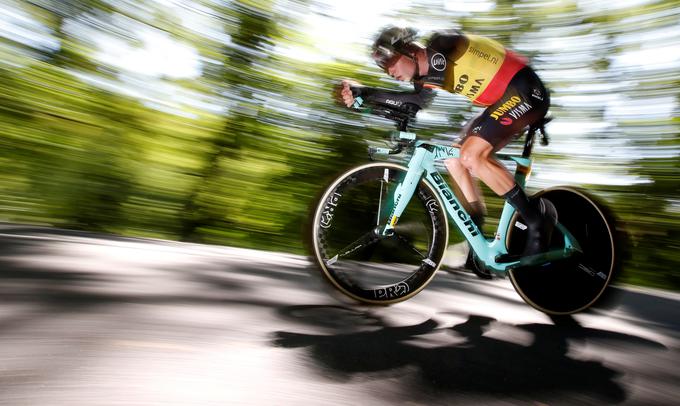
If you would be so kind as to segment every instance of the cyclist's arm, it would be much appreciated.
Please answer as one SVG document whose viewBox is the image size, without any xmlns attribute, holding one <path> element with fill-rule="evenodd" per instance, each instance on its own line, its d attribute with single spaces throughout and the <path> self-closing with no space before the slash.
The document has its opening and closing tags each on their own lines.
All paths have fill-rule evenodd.
<svg viewBox="0 0 680 406">
<path fill-rule="evenodd" d="M 388 106 L 391 107 L 400 107 L 405 104 L 411 104 L 416 105 L 422 108 L 430 104 L 434 96 L 434 92 L 430 89 L 416 85 L 414 91 L 391 91 L 377 88 L 361 87 L 352 88 L 356 93 L 355 98 L 361 98 L 363 104 Z"/>
</svg>

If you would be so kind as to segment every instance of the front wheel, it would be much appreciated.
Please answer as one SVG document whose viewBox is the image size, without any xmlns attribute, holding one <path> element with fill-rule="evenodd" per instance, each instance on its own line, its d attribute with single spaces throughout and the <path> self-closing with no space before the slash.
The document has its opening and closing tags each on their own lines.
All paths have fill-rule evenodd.
<svg viewBox="0 0 680 406">
<path fill-rule="evenodd" d="M 444 206 L 432 186 L 421 178 L 414 195 L 392 233 L 386 236 L 382 232 L 392 209 L 395 188 L 403 181 L 408 169 L 400 165 L 388 163 L 371 163 L 352 169 L 335 180 L 326 191 L 316 207 L 313 223 L 312 239 L 315 258 L 325 278 L 342 293 L 361 302 L 371 304 L 390 304 L 405 300 L 415 295 L 430 282 L 440 265 L 448 242 L 448 225 Z"/>
<path fill-rule="evenodd" d="M 591 306 L 601 297 L 612 278 L 618 264 L 613 222 L 602 206 L 586 194 L 576 189 L 564 187 L 556 187 L 539 192 L 533 198 L 546 198 L 556 206 L 559 221 L 576 239 L 583 252 L 565 260 L 556 261 L 539 266 L 514 269 L 509 272 L 510 279 L 515 289 L 528 304 L 542 312 L 559 315 L 572 314 L 586 309 Z M 522 252 L 526 238 L 526 228 L 521 217 L 515 214 L 507 238 L 508 250 L 511 254 Z M 556 228 L 552 236 L 550 249 L 559 249 L 564 247 L 564 237 Z"/>
</svg>

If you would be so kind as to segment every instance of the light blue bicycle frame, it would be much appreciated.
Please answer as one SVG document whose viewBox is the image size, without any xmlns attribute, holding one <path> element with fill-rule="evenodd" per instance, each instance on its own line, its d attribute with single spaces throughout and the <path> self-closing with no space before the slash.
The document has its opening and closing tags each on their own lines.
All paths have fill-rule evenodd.
<svg viewBox="0 0 680 406">
<path fill-rule="evenodd" d="M 459 158 L 459 148 L 434 144 L 421 141 L 415 141 L 415 151 L 408 164 L 408 171 L 404 179 L 396 188 L 393 199 L 393 207 L 382 235 L 387 235 L 396 227 L 399 218 L 403 213 L 424 173 L 426 179 L 437 192 L 443 203 L 450 219 L 452 219 L 479 258 L 483 261 L 490 270 L 502 273 L 519 266 L 534 265 L 568 257 L 575 252 L 580 251 L 580 247 L 574 237 L 559 223 L 555 226 L 564 234 L 564 248 L 508 262 L 498 262 L 497 258 L 507 254 L 506 241 L 509 226 L 515 210 L 507 201 L 505 202 L 496 232 L 493 238 L 487 239 L 473 222 L 463 206 L 435 167 L 435 162 L 453 158 Z M 514 160 L 517 164 L 514 177 L 519 186 L 523 188 L 532 165 L 532 159 L 505 154 L 496 154 L 497 158 Z M 415 133 L 400 131 L 398 135 L 400 139 L 415 140 Z"/>
</svg>

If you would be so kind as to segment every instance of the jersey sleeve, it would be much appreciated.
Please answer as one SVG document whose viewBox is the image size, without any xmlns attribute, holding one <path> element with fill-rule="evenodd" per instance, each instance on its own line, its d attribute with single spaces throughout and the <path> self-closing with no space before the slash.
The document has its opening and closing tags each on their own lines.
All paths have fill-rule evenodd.
<svg viewBox="0 0 680 406">
<path fill-rule="evenodd" d="M 460 31 L 454 30 L 443 30 L 434 32 L 427 43 L 427 47 L 447 55 L 456 54 L 458 50 L 461 50 L 465 45 L 466 40 L 464 35 Z"/>
<path fill-rule="evenodd" d="M 366 87 L 361 88 L 359 96 L 363 98 L 366 103 L 373 105 L 381 105 L 391 107 L 400 107 L 405 104 L 413 104 L 418 106 L 424 108 L 430 105 L 435 94 L 432 90 L 416 84 L 413 91 L 391 91 L 383 89 Z"/>
</svg>

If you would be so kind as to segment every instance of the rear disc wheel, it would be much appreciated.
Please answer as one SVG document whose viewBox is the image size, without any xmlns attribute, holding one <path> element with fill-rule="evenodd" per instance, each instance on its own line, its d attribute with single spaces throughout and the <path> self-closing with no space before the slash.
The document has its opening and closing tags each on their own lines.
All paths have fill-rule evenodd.
<svg viewBox="0 0 680 406">
<path fill-rule="evenodd" d="M 578 242 L 584 252 L 566 259 L 552 262 L 540 266 L 517 268 L 509 272 L 511 282 L 516 290 L 525 301 L 533 307 L 543 312 L 558 315 L 572 314 L 589 308 L 601 297 L 613 276 L 617 265 L 613 223 L 598 204 L 590 197 L 577 189 L 562 187 L 558 187 L 539 192 L 531 198 L 546 198 L 555 205 L 558 215 L 558 222 L 566 228 Z M 509 254 L 518 254 L 522 252 L 526 239 L 526 227 L 522 218 L 516 213 L 507 237 Z M 551 240 L 551 249 L 559 249 L 564 247 L 564 236 L 555 228 Z"/>
</svg>

